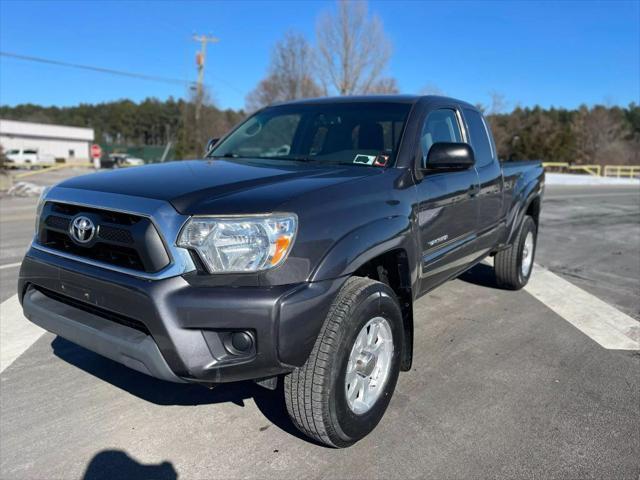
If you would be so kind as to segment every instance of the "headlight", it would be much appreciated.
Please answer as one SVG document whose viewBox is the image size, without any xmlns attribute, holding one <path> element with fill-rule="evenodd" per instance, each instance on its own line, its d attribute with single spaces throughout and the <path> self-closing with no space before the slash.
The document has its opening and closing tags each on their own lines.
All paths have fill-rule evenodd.
<svg viewBox="0 0 640 480">
<path fill-rule="evenodd" d="M 273 268 L 281 264 L 286 258 L 293 244 L 297 229 L 297 215 L 288 213 L 258 216 L 210 217 L 193 217 L 185 224 L 178 238 L 178 246 L 194 250 L 205 265 L 210 273 L 255 272 Z"/>
<path fill-rule="evenodd" d="M 38 235 L 38 230 L 40 218 L 46 199 L 47 193 L 51 190 L 52 186 L 47 186 L 43 188 L 41 193 L 36 207 L 35 228 L 35 234 Z"/>
</svg>

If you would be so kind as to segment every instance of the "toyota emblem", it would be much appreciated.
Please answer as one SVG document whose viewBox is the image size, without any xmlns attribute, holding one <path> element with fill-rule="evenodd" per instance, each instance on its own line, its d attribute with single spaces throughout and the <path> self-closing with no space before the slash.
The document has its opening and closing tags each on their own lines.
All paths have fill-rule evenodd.
<svg viewBox="0 0 640 480">
<path fill-rule="evenodd" d="M 85 216 L 79 216 L 74 218 L 72 222 L 69 230 L 71 237 L 77 242 L 81 244 L 85 244 L 89 242 L 93 239 L 96 229 L 94 224 L 92 220 Z"/>
</svg>

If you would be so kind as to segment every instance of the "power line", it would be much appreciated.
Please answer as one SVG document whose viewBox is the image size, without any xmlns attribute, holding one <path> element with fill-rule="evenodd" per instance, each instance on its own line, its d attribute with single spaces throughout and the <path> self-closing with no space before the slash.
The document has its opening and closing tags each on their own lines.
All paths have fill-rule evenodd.
<svg viewBox="0 0 640 480">
<path fill-rule="evenodd" d="M 20 60 L 53 65 L 84 70 L 145 80 L 177 85 L 186 85 L 189 87 L 197 85 L 197 82 L 167 77 L 157 76 L 119 70 L 83 64 L 78 64 L 50 59 L 39 57 L 19 54 L 8 52 L 0 51 L 0 56 L 8 57 Z M 230 89 L 241 94 L 245 93 L 223 78 L 215 77 L 218 82 L 224 84 Z M 202 84 L 208 87 L 210 85 Z"/>
<path fill-rule="evenodd" d="M 48 64 L 97 72 L 134 78 L 171 84 L 185 85 L 192 86 L 195 82 L 172 78 L 124 71 L 89 65 L 66 62 L 39 57 L 17 54 L 16 53 L 0 51 L 0 56 L 8 57 L 21 60 Z"/>
</svg>

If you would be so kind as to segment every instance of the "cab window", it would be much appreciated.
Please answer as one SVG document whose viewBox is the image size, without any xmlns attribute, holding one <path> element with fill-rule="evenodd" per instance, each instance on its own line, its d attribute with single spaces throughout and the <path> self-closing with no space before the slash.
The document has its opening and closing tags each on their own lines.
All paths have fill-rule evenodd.
<svg viewBox="0 0 640 480">
<path fill-rule="evenodd" d="M 473 148 L 477 166 L 482 167 L 490 164 L 493 162 L 494 156 L 493 150 L 484 120 L 479 112 L 469 109 L 465 109 L 464 112 L 465 119 L 468 126 L 471 144 Z"/>
<path fill-rule="evenodd" d="M 432 145 L 439 142 L 458 143 L 462 141 L 462 136 L 457 116 L 455 111 L 451 109 L 440 109 L 432 112 L 428 115 L 423 126 L 420 142 L 422 153 L 422 166 L 425 167 L 428 153 Z"/>
</svg>

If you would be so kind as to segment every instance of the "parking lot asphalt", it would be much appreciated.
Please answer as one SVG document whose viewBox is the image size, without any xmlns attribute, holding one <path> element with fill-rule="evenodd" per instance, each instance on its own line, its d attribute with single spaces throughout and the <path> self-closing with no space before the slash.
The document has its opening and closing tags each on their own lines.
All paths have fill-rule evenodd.
<svg viewBox="0 0 640 480">
<path fill-rule="evenodd" d="M 482 265 L 420 299 L 415 306 L 416 348 L 413 371 L 402 374 L 389 410 L 375 432 L 348 450 L 333 450 L 311 443 L 296 433 L 282 406 L 282 391 L 270 392 L 247 382 L 209 390 L 197 386 L 166 384 L 128 369 L 47 333 L 0 374 L 0 479 L 65 478 L 435 478 L 616 478 L 637 480 L 640 473 L 640 354 L 636 351 L 606 350 L 525 290 L 513 293 L 495 288 L 489 266 Z M 636 187 L 548 187 L 544 204 L 537 263 L 635 319 L 640 319 L 640 190 Z M 27 218 L 34 199 L 3 199 L 0 214 L 0 265 L 18 262 L 32 233 L 33 218 Z M 2 269 L 2 301 L 14 294 L 17 267 Z"/>
<path fill-rule="evenodd" d="M 547 186 L 544 203 L 536 262 L 611 304 L 640 321 L 640 188 L 636 186 L 623 187 L 565 186 Z"/>
</svg>

